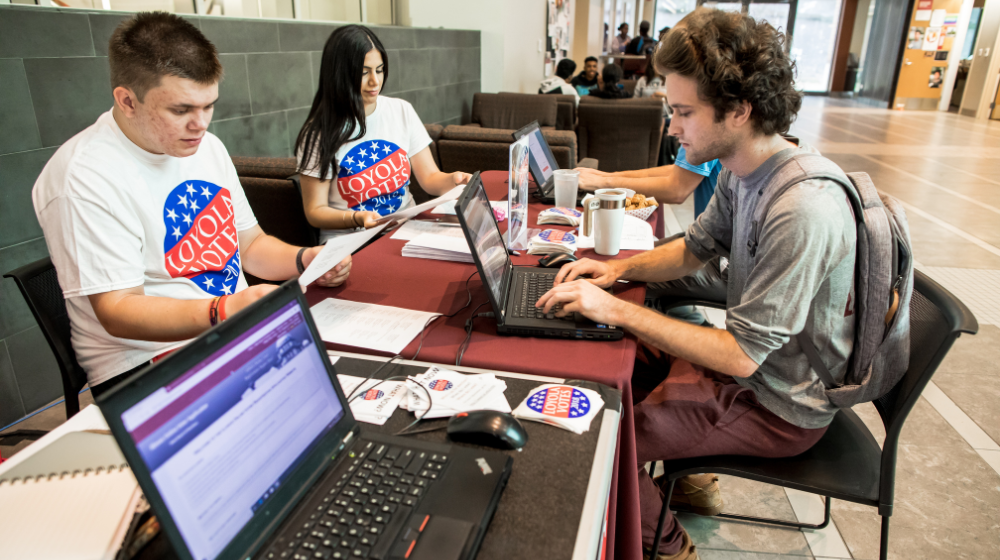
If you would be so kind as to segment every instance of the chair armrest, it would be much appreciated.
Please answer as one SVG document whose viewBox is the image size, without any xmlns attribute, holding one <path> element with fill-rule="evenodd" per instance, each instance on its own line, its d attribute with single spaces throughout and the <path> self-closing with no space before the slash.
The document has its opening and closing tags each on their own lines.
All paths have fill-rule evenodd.
<svg viewBox="0 0 1000 560">
<path fill-rule="evenodd" d="M 541 127 L 546 142 L 551 146 L 570 146 L 575 148 L 577 144 L 577 139 L 574 131 L 556 130 L 551 128 Z"/>
<path fill-rule="evenodd" d="M 683 306 L 698 306 L 724 310 L 726 309 L 726 301 L 717 301 L 698 299 L 693 296 L 689 297 L 685 296 L 675 296 L 671 297 L 668 296 L 659 298 L 659 305 L 665 310 Z"/>
<path fill-rule="evenodd" d="M 577 163 L 577 167 L 587 168 L 592 169 L 598 169 L 599 161 L 594 158 L 584 158 Z"/>
</svg>

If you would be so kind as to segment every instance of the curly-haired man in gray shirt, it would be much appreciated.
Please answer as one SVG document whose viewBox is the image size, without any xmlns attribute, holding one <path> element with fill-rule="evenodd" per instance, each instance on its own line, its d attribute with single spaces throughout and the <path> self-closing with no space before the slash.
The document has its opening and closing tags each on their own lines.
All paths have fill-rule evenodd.
<svg viewBox="0 0 1000 560">
<path fill-rule="evenodd" d="M 634 417 L 639 474 L 642 539 L 647 558 L 690 560 L 698 557 L 688 535 L 672 515 L 667 516 L 664 539 L 654 555 L 652 542 L 663 497 L 661 487 L 642 468 L 648 461 L 725 454 L 777 457 L 798 455 L 819 441 L 836 412 L 794 336 L 806 329 L 834 377 L 843 377 L 854 339 L 853 282 L 856 239 L 855 222 L 843 189 L 829 180 L 802 181 L 774 200 L 761 226 L 760 243 L 753 255 L 746 245 L 760 198 L 773 186 L 778 167 L 807 148 L 783 138 L 802 103 L 793 86 L 793 66 L 784 48 L 785 37 L 768 24 L 741 14 L 699 8 L 664 37 L 654 61 L 665 76 L 674 115 L 670 128 L 694 165 L 718 158 L 725 168 L 708 208 L 681 238 L 629 259 L 600 262 L 586 259 L 564 266 L 556 278 L 555 287 L 537 302 L 547 312 L 556 304 L 563 305 L 559 314 L 578 312 L 597 322 L 622 326 L 641 339 L 634 376 Z M 620 300 L 602 290 L 620 279 L 663 283 L 717 293 L 727 301 L 726 330 L 693 325 Z M 707 474 L 681 478 L 671 500 L 703 513 L 719 513 L 722 504 L 715 475 Z M 720 271 L 719 257 L 728 258 L 729 266 Z"/>
</svg>

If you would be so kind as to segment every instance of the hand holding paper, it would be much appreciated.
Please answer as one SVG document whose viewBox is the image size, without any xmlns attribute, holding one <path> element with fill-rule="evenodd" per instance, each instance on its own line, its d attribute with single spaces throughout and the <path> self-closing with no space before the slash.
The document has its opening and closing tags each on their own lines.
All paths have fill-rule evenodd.
<svg viewBox="0 0 1000 560">
<path fill-rule="evenodd" d="M 299 278 L 300 285 L 307 286 L 329 271 L 385 228 L 387 224 L 370 229 L 329 239 L 323 248 L 316 256 Z"/>
<path fill-rule="evenodd" d="M 415 206 L 401 210 L 391 214 L 382 217 L 378 223 L 387 223 L 393 221 L 399 221 L 410 218 L 444 203 L 457 199 L 461 194 L 465 186 L 464 184 L 452 189 L 439 197 Z"/>
</svg>

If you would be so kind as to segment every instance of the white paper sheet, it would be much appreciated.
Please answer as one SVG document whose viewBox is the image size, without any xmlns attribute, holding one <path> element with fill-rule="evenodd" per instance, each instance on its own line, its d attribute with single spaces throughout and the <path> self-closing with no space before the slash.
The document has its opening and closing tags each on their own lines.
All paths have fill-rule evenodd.
<svg viewBox="0 0 1000 560">
<path fill-rule="evenodd" d="M 401 220 L 415 216 L 425 211 L 450 201 L 454 206 L 454 200 L 460 196 L 465 186 L 466 185 L 459 185 L 439 197 L 423 203 L 397 212 L 383 217 L 378 220 L 379 223 L 385 223 L 394 220 Z"/>
<path fill-rule="evenodd" d="M 401 256 L 470 263 L 474 262 L 466 239 L 463 233 L 460 237 L 444 236 L 433 233 L 424 233 L 403 245 Z"/>
<path fill-rule="evenodd" d="M 455 209 L 457 201 L 453 200 L 454 201 L 447 202 L 434 208 L 434 210 L 430 213 L 440 215 L 456 215 L 456 211 Z M 502 208 L 506 213 L 507 207 L 507 201 L 491 201 L 491 208 Z"/>
<path fill-rule="evenodd" d="M 403 350 L 424 328 L 429 319 L 440 314 L 329 298 L 311 307 L 311 311 L 321 337 L 324 341 L 397 354 Z"/>
<path fill-rule="evenodd" d="M 424 233 L 429 233 L 449 237 L 464 238 L 464 234 L 459 224 L 444 223 L 414 220 L 409 220 L 400 226 L 390 238 L 409 241 L 414 239 Z"/>
<path fill-rule="evenodd" d="M 413 380 L 406 381 L 409 391 L 406 408 L 421 418 L 438 418 L 449 417 L 459 412 L 477 410 L 496 410 L 509 413 L 512 409 L 504 396 L 506 384 L 491 374 L 468 375 L 435 366 L 430 368 L 424 373 L 414 377 L 427 391 L 419 388 Z M 428 407 L 426 397 L 428 391 L 432 395 L 431 411 L 424 413 Z"/>
<path fill-rule="evenodd" d="M 344 259 L 351 254 L 384 229 L 389 224 L 384 224 L 373 228 L 358 232 L 331 238 L 325 243 L 324 247 L 300 276 L 299 281 L 300 285 L 307 286 L 332 269 Z"/>
</svg>

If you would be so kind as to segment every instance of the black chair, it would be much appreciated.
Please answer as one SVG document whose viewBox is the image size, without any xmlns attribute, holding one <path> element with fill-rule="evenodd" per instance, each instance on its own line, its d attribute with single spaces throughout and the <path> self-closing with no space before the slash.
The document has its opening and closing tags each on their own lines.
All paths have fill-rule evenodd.
<svg viewBox="0 0 1000 560">
<path fill-rule="evenodd" d="M 825 516 L 823 522 L 817 525 L 722 513 L 718 517 L 798 528 L 823 529 L 830 521 L 831 499 L 835 498 L 876 507 L 882 519 L 880 559 L 887 559 L 889 518 L 892 514 L 898 439 L 904 422 L 934 372 L 961 333 L 976 334 L 979 325 L 968 308 L 953 295 L 921 272 L 915 271 L 913 296 L 910 304 L 911 350 L 909 366 L 904 376 L 890 392 L 874 402 L 884 424 L 886 435 L 882 449 L 859 417 L 850 409 L 841 409 L 820 441 L 808 451 L 795 457 L 773 459 L 743 456 L 716 456 L 692 458 L 661 462 L 669 482 L 654 540 L 659 544 L 670 497 L 677 479 L 687 475 L 703 473 L 721 473 L 825 496 Z M 720 307 L 719 303 L 678 299 L 665 303 L 664 308 L 693 304 Z"/>
<path fill-rule="evenodd" d="M 3 277 L 14 279 L 53 352 L 60 369 L 63 383 L 67 419 L 80 411 L 79 393 L 87 382 L 87 376 L 77 361 L 70 339 L 70 322 L 62 292 L 58 282 L 56 271 L 49 257 L 37 261 L 9 272 Z"/>
</svg>

